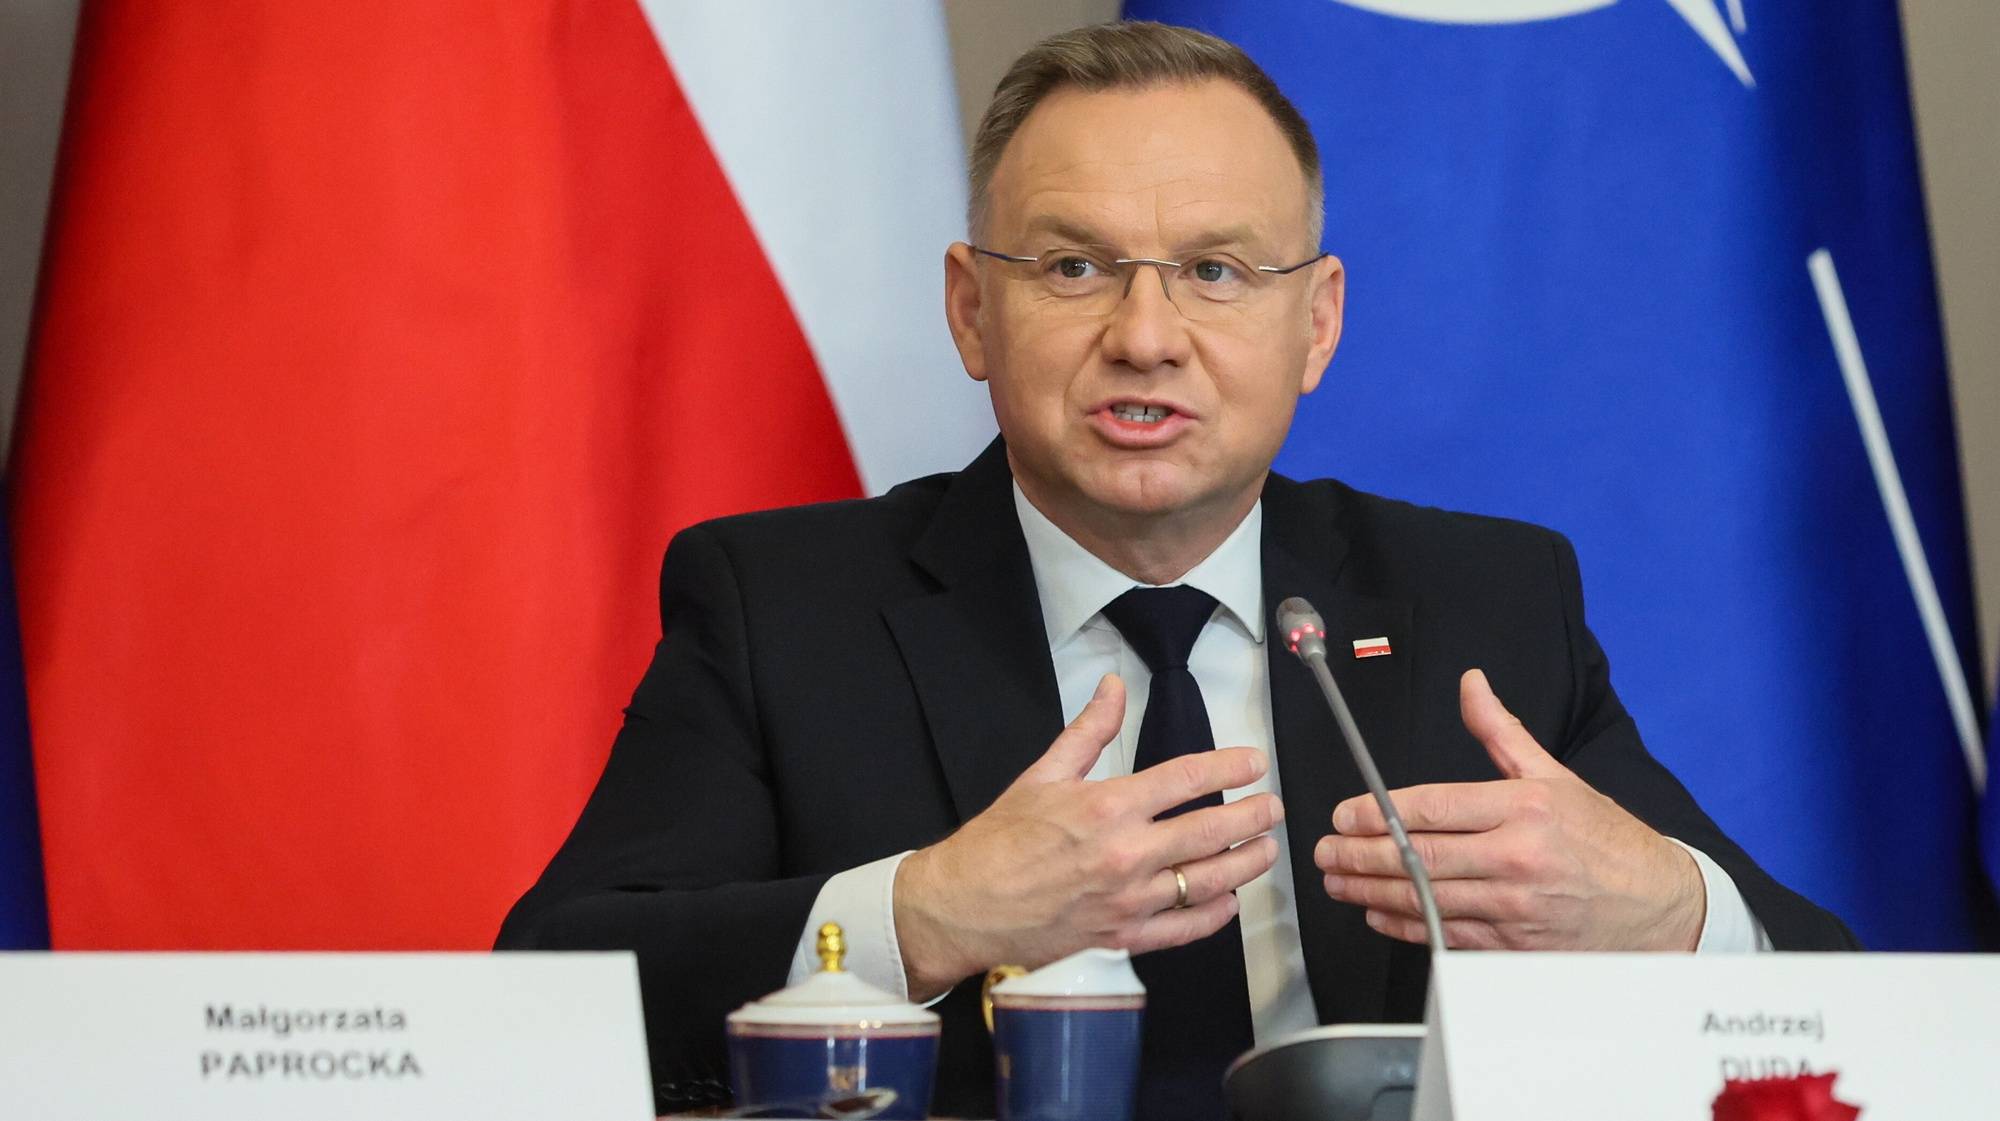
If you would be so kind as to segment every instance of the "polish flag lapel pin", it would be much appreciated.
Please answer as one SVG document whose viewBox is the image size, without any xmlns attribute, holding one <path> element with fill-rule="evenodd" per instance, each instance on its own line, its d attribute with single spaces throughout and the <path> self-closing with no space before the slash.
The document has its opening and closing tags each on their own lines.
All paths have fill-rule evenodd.
<svg viewBox="0 0 2000 1121">
<path fill-rule="evenodd" d="M 1353 640 L 1354 657 L 1360 659 L 1390 655 L 1392 653 L 1389 639 L 1385 636 Z"/>
</svg>

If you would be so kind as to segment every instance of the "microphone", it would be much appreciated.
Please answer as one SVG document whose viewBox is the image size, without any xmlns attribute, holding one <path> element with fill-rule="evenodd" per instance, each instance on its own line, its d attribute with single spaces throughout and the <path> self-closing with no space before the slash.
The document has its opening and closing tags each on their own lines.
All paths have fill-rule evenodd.
<svg viewBox="0 0 2000 1121">
<path fill-rule="evenodd" d="M 1279 603 L 1275 617 L 1286 644 L 1312 671 L 1346 741 L 1356 765 L 1387 822 L 1387 828 L 1417 892 L 1424 918 L 1430 949 L 1441 954 L 1446 948 L 1441 922 L 1427 871 L 1407 835 L 1406 829 L 1390 797 L 1373 758 L 1328 667 L 1326 658 L 1325 623 L 1311 605 L 1302 598 L 1292 596 Z"/>
</svg>

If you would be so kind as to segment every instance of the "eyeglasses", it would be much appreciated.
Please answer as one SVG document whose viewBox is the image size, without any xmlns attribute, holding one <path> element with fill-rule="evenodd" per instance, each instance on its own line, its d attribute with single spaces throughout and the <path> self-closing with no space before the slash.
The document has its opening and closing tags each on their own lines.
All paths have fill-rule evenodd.
<svg viewBox="0 0 2000 1121">
<path fill-rule="evenodd" d="M 1290 266 L 1250 266 L 1234 255 L 1218 252 L 1205 253 L 1184 262 L 1150 258 L 1123 258 L 1102 247 L 1056 247 L 1032 257 L 1006 254 L 972 245 L 972 251 L 1003 262 L 1034 265 L 1033 283 L 1060 308 L 1084 316 L 1108 315 L 1128 296 L 1134 275 L 1142 265 L 1158 268 L 1166 296 L 1184 318 L 1202 321 L 1241 315 L 1261 294 L 1274 286 L 1279 278 L 1298 272 L 1328 255 L 1324 252 Z"/>
</svg>

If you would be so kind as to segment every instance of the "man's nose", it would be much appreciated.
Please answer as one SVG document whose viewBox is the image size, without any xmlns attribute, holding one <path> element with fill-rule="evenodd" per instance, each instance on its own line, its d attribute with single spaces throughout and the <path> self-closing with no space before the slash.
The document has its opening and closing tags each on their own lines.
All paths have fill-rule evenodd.
<svg viewBox="0 0 2000 1121">
<path fill-rule="evenodd" d="M 1102 341 L 1106 358 L 1142 370 L 1149 370 L 1161 365 L 1181 365 L 1187 357 L 1190 344 L 1186 321 L 1168 295 L 1168 280 L 1165 268 L 1142 263 L 1129 275 L 1123 298 L 1113 312 Z"/>
</svg>

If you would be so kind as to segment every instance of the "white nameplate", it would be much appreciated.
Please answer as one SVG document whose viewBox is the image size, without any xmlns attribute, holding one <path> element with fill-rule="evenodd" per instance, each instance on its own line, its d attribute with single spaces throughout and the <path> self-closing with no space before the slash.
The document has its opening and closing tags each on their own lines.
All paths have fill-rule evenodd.
<svg viewBox="0 0 2000 1121">
<path fill-rule="evenodd" d="M 1414 1115 L 1417 1121 L 1706 1121 L 1726 1081 L 1834 1073 L 1833 1094 L 1839 1101 L 1862 1107 L 1861 1118 L 1986 1119 L 2000 1115 L 1991 1081 L 2000 1053 L 2000 957 L 1973 955 L 1803 954 L 1688 955 L 1491 953 L 1447 952 L 1435 963 L 1429 1025 Z"/>
<path fill-rule="evenodd" d="M 0 1117 L 51 1121 L 176 1121 L 180 1119 L 321 1121 L 448 1121 L 640 1121 L 654 1117 L 634 957 L 626 952 L 581 954 L 0 953 Z"/>
</svg>

